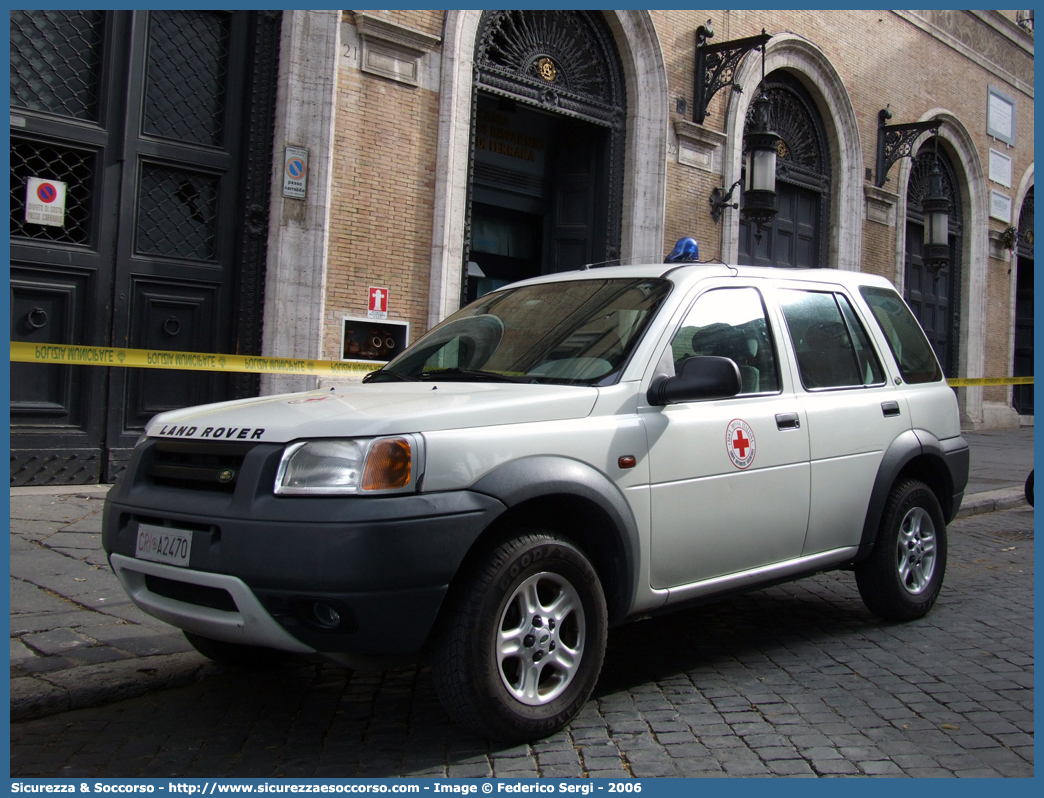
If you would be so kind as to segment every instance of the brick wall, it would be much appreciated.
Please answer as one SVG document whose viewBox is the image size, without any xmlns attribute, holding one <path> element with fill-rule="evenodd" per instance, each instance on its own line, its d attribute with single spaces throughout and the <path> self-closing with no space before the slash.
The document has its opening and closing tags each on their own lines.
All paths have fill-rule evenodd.
<svg viewBox="0 0 1044 798">
<path fill-rule="evenodd" d="M 378 285 L 389 289 L 389 320 L 406 321 L 411 324 L 411 341 L 421 334 L 426 326 L 432 234 L 432 213 L 439 104 L 438 94 L 428 89 L 408 85 L 360 71 L 348 58 L 342 58 L 338 81 L 325 323 L 324 357 L 339 359 L 343 316 L 366 316 L 369 286 Z M 431 35 L 441 36 L 443 11 L 370 12 Z M 352 22 L 352 14 L 345 13 L 346 22 Z"/>
<path fill-rule="evenodd" d="M 1012 158 L 1012 188 L 986 183 L 1015 199 L 1020 179 L 1033 164 L 1032 56 L 1016 47 L 1017 29 L 999 33 L 973 14 L 951 11 L 650 11 L 658 34 L 666 68 L 671 119 L 692 119 L 696 27 L 713 18 L 716 42 L 756 35 L 764 28 L 770 35 L 788 32 L 806 39 L 822 50 L 853 103 L 865 170 L 875 168 L 878 111 L 890 103 L 894 123 L 915 121 L 931 109 L 944 109 L 958 118 L 969 133 L 983 173 L 988 170 L 990 146 Z M 437 91 L 408 86 L 361 72 L 342 58 L 337 99 L 335 156 L 324 350 L 327 357 L 339 357 L 341 315 L 364 315 L 367 286 L 385 284 L 391 291 L 391 318 L 410 321 L 414 340 L 426 326 L 439 103 Z M 702 258 L 720 255 L 722 228 L 711 220 L 708 198 L 721 176 L 678 163 L 673 132 L 665 168 L 667 189 L 663 250 L 683 234 L 697 237 Z M 999 376 L 1009 371 L 1012 279 L 1006 260 L 990 259 L 984 267 L 988 308 L 985 351 L 988 375 Z M 865 270 L 893 278 L 900 218 L 894 227 L 862 219 L 862 263 Z M 993 85 L 1016 99 L 1017 136 L 1014 148 L 986 136 L 987 88 Z M 369 12 L 431 35 L 442 36 L 444 11 Z M 722 132 L 730 93 L 727 89 L 714 96 L 704 127 Z M 977 49 L 1001 65 L 1000 75 L 983 67 Z M 885 191 L 895 191 L 900 164 L 892 166 Z M 987 401 L 1007 401 L 1003 388 L 987 390 Z M 1008 225 L 979 217 L 996 235 Z M 974 223 L 970 207 L 964 207 L 965 225 Z M 686 100 L 686 114 L 677 112 L 677 99 Z M 960 173 L 965 168 L 951 155 Z"/>
<path fill-rule="evenodd" d="M 717 42 L 753 36 L 765 29 L 770 34 L 789 32 L 808 39 L 823 51 L 850 96 L 857 119 L 865 169 L 875 169 L 878 111 L 890 103 L 894 123 L 915 121 L 932 109 L 944 109 L 955 116 L 970 134 L 982 171 L 988 174 L 990 147 L 1012 158 L 1012 188 L 987 181 L 987 186 L 1015 198 L 1020 179 L 1033 164 L 1033 97 L 1011 75 L 1032 84 L 1032 58 L 974 17 L 960 12 L 922 12 L 916 17 L 883 11 L 656 11 L 652 12 L 664 49 L 674 117 L 678 96 L 692 105 L 696 27 L 712 17 Z M 679 164 L 674 156 L 667 163 L 668 187 L 665 227 L 665 246 L 682 234 L 696 234 L 704 258 L 720 254 L 721 229 L 710 221 L 708 195 L 719 180 L 706 172 Z M 987 301 L 985 359 L 987 376 L 1003 376 L 1010 372 L 1012 279 L 1006 259 L 989 259 L 985 265 Z M 862 228 L 862 269 L 891 278 L 895 277 L 897 236 L 904 223 L 900 218 L 894 227 L 863 219 Z M 988 88 L 992 85 L 1016 99 L 1016 143 L 1013 148 L 986 135 Z M 705 126 L 723 133 L 729 90 L 723 88 L 710 103 Z M 1003 76 L 983 67 L 975 47 L 1000 63 Z M 985 401 L 1006 402 L 1006 388 L 986 388 Z M 978 216 L 975 222 L 998 234 L 1007 224 Z M 885 190 L 895 192 L 901 163 L 890 169 Z M 974 220 L 965 195 L 964 216 L 966 227 Z M 965 251 L 970 247 L 970 229 L 965 229 Z M 967 167 L 950 154 L 961 173 Z M 1013 208 L 1014 224 L 1020 209 Z"/>
</svg>

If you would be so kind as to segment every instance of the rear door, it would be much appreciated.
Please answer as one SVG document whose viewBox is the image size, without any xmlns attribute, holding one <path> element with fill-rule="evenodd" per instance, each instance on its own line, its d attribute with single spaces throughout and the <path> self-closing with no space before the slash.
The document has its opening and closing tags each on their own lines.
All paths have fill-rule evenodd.
<svg viewBox="0 0 1044 798">
<path fill-rule="evenodd" d="M 808 529 L 802 553 L 806 555 L 859 544 L 872 488 L 886 448 L 903 432 L 910 429 L 910 412 L 904 398 L 889 380 L 854 303 L 840 287 L 811 285 L 774 291 L 794 355 L 793 366 L 799 387 L 797 398 L 807 422 L 811 469 L 811 500 Z"/>
</svg>

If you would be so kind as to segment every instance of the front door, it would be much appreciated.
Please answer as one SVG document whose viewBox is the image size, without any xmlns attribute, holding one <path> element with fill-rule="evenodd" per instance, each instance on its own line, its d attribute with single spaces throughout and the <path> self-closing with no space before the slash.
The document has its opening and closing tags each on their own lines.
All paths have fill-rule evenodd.
<svg viewBox="0 0 1044 798">
<path fill-rule="evenodd" d="M 510 282 L 549 273 L 579 269 L 586 264 L 607 260 L 608 164 L 609 129 L 588 122 L 564 119 L 516 103 L 479 95 L 476 105 L 476 134 L 472 173 L 470 242 L 467 301 Z"/>
<path fill-rule="evenodd" d="M 777 186 L 777 213 L 773 220 L 758 233 L 756 226 L 742 220 L 739 227 L 739 263 L 761 266 L 812 268 L 822 266 L 819 255 L 818 238 L 820 234 L 819 215 L 821 203 L 819 195 L 814 190 L 778 181 Z"/>
<path fill-rule="evenodd" d="M 1033 376 L 1034 369 L 1034 193 L 1032 187 L 1023 203 L 1019 219 L 1017 244 L 1014 255 L 1016 263 L 1016 293 L 1013 347 L 1014 351 L 1013 376 Z M 1033 416 L 1033 384 L 1013 386 L 1013 406 L 1020 415 Z"/>
<path fill-rule="evenodd" d="M 608 195 L 606 158 L 608 129 L 581 122 L 567 122 L 561 124 L 556 145 L 555 166 L 552 176 L 553 194 L 550 258 L 547 271 L 556 272 L 575 270 L 606 259 L 605 236 Z"/>
<path fill-rule="evenodd" d="M 923 224 L 908 220 L 904 290 L 904 298 L 921 325 L 933 348 L 946 376 L 951 377 L 957 376 L 951 365 L 952 328 L 954 324 L 952 302 L 951 279 L 951 266 L 944 267 L 933 273 L 925 267 L 923 259 Z"/>
<path fill-rule="evenodd" d="M 617 261 L 620 247 L 626 102 L 624 74 L 614 35 L 601 11 L 494 10 L 484 12 L 478 29 L 475 51 L 475 90 L 464 259 L 465 287 L 462 298 L 466 301 L 507 282 L 531 276 L 580 268 L 585 264 Z"/>
<path fill-rule="evenodd" d="M 803 412 L 791 385 L 785 381 L 761 293 L 753 286 L 707 290 L 695 301 L 661 362 L 670 370 L 678 368 L 683 360 L 694 355 L 730 356 L 740 366 L 742 393 L 731 399 L 684 403 L 649 409 L 644 415 L 648 435 L 653 530 L 651 579 L 653 588 L 669 588 L 744 571 L 798 557 L 802 551 L 809 509 L 809 443 Z"/>
<path fill-rule="evenodd" d="M 1034 294 L 1033 257 L 1021 257 L 1017 257 L 1016 285 L 1016 296 L 1014 334 L 1014 353 L 1013 376 L 1034 376 Z M 1013 406 L 1020 415 L 1033 416 L 1033 384 L 1013 386 Z"/>
<path fill-rule="evenodd" d="M 11 273 L 12 341 L 248 354 L 259 351 L 261 292 L 267 223 L 274 83 L 280 17 L 278 13 L 203 11 L 134 12 L 16 11 L 11 13 L 12 219 Z M 252 381 L 184 371 L 14 364 L 11 395 L 12 484 L 89 483 L 114 479 L 146 421 L 162 410 L 255 393 Z M 27 221 L 25 207 L 28 178 L 56 180 L 66 185 L 66 213 L 60 225 L 46 226 Z"/>
<path fill-rule="evenodd" d="M 904 298 L 923 328 L 947 377 L 958 377 L 960 329 L 960 308 L 963 214 L 959 188 L 955 172 L 945 152 L 928 142 L 914 159 L 907 192 L 906 252 L 904 280 Z M 950 257 L 947 265 L 933 272 L 926 267 L 923 258 L 924 220 L 921 209 L 930 174 L 937 163 L 943 175 L 943 191 L 950 203 L 949 220 Z"/>
<path fill-rule="evenodd" d="M 766 78 L 765 90 L 771 102 L 770 126 L 780 137 L 777 148 L 776 171 L 777 215 L 759 231 L 741 217 L 738 238 L 738 262 L 742 264 L 785 267 L 823 267 L 828 265 L 827 232 L 830 226 L 831 161 L 824 125 L 816 103 L 804 85 L 792 75 L 784 71 L 775 71 Z M 745 125 L 745 132 L 751 128 L 753 112 L 752 104 Z"/>
</svg>

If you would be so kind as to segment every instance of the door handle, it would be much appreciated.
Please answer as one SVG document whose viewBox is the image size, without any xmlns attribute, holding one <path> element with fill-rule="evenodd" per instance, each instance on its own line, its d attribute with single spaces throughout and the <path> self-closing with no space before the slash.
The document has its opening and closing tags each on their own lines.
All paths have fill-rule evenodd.
<svg viewBox="0 0 1044 798">
<path fill-rule="evenodd" d="M 894 401 L 886 401 L 881 404 L 884 417 L 895 417 L 900 415 L 901 411 L 898 402 Z"/>
<path fill-rule="evenodd" d="M 798 413 L 786 413 L 776 414 L 775 417 L 778 429 L 783 430 L 800 429 L 800 419 Z"/>
</svg>

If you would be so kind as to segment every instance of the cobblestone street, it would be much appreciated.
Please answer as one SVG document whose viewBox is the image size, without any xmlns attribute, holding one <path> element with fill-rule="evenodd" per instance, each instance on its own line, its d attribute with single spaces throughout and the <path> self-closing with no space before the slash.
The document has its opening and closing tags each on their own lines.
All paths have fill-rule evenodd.
<svg viewBox="0 0 1044 798">
<path fill-rule="evenodd" d="M 429 777 L 888 776 L 1033 776 L 1033 509 L 1025 507 L 963 518 L 951 524 L 947 581 L 938 604 L 925 619 L 902 626 L 878 621 L 863 608 L 850 573 L 834 573 L 621 627 L 611 632 L 605 667 L 595 697 L 569 729 L 533 746 L 497 747 L 452 726 L 437 702 L 425 667 L 360 675 L 325 664 L 307 663 L 259 674 L 221 672 L 198 683 L 117 703 L 11 724 L 11 774 L 17 776 Z"/>
</svg>

